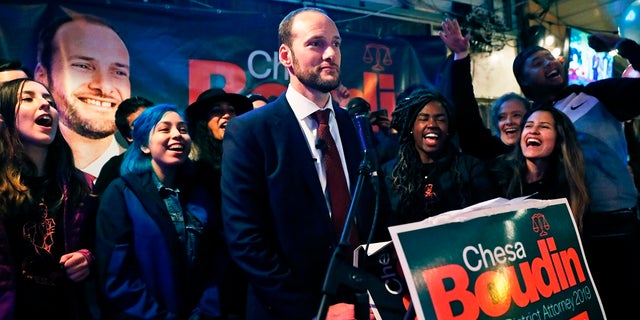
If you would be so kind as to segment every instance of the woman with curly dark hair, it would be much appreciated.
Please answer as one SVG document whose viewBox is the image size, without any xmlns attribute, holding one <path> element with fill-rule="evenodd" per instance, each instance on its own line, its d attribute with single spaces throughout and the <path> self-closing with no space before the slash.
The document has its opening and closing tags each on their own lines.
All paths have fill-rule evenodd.
<svg viewBox="0 0 640 320">
<path fill-rule="evenodd" d="M 382 169 L 393 210 L 396 218 L 393 224 L 415 222 L 451 210 L 460 209 L 497 196 L 496 188 L 484 162 L 474 157 L 462 154 L 451 140 L 455 131 L 449 112 L 449 103 L 440 93 L 427 90 L 418 90 L 400 102 L 392 115 L 392 127 L 398 131 L 400 144 L 397 158 L 384 164 Z"/>
</svg>

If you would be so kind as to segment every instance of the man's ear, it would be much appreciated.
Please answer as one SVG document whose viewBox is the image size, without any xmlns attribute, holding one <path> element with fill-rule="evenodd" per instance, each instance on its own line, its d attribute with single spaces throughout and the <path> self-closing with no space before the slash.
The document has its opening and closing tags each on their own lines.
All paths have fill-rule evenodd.
<svg viewBox="0 0 640 320">
<path fill-rule="evenodd" d="M 42 63 L 38 63 L 36 66 L 34 74 L 34 79 L 42 83 L 46 86 L 48 87 L 50 86 L 48 77 L 48 73 L 46 69 L 40 64 Z"/>
<path fill-rule="evenodd" d="M 283 44 L 282 44 L 279 49 L 279 59 L 281 63 L 285 68 L 289 68 L 292 64 L 292 54 L 291 49 L 287 46 Z"/>
</svg>

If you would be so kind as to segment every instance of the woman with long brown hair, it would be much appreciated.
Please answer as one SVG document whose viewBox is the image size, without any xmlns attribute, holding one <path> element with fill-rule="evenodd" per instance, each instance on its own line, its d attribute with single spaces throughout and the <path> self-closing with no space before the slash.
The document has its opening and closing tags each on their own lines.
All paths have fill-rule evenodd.
<svg viewBox="0 0 640 320">
<path fill-rule="evenodd" d="M 584 161 L 581 148 L 577 140 L 577 133 L 570 119 L 562 112 L 549 105 L 543 105 L 530 110 L 524 115 L 521 125 L 522 134 L 519 142 L 511 153 L 501 156 L 493 169 L 504 196 L 510 198 L 525 196 L 541 199 L 567 198 L 578 226 L 582 226 L 582 217 L 589 205 L 589 198 L 585 181 L 585 172 Z"/>
<path fill-rule="evenodd" d="M 83 210 L 83 201 L 88 194 L 89 188 L 86 178 L 74 165 L 71 150 L 58 129 L 58 113 L 50 91 L 41 83 L 27 78 L 8 81 L 0 87 L 0 114 L 4 122 L 0 129 L 0 228 L 0 319 L 14 318 L 18 319 L 37 318 L 90 319 L 83 283 L 89 278 L 93 255 L 89 250 L 93 247 L 94 226 L 88 216 Z"/>
</svg>

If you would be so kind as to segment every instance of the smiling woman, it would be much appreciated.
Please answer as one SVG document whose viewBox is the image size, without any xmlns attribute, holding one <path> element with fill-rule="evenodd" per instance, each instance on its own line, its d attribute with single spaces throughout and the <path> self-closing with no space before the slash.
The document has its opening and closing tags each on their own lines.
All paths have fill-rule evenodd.
<svg viewBox="0 0 640 320">
<path fill-rule="evenodd" d="M 520 139 L 512 152 L 498 157 L 492 169 L 502 191 L 502 196 L 510 199 L 523 196 L 530 196 L 537 199 L 546 199 L 567 198 L 569 202 L 577 224 L 581 226 L 583 214 L 588 206 L 588 197 L 584 174 L 584 161 L 581 149 L 577 139 L 577 133 L 571 121 L 564 113 L 549 105 L 545 105 L 530 110 L 524 115 L 520 126 L 522 131 Z"/>
<path fill-rule="evenodd" d="M 196 101 L 188 106 L 185 111 L 188 122 L 189 130 L 194 142 L 194 151 L 192 154 L 192 158 L 205 165 L 210 167 L 214 170 L 219 170 L 221 165 L 222 149 L 222 143 L 227 125 L 230 120 L 253 109 L 253 105 L 248 97 L 238 94 L 228 93 L 221 89 L 217 88 L 211 88 L 201 93 L 198 97 Z"/>
<path fill-rule="evenodd" d="M 392 127 L 398 131 L 399 135 L 400 150 L 397 158 L 384 164 L 382 168 L 381 180 L 387 182 L 386 186 L 394 214 L 394 224 L 415 222 L 451 210 L 459 209 L 497 196 L 496 188 L 488 173 L 488 168 L 480 159 L 459 152 L 452 140 L 456 128 L 449 114 L 450 105 L 446 98 L 437 92 L 422 89 L 413 92 L 410 96 L 402 100 L 392 114 Z"/>
<path fill-rule="evenodd" d="M 216 318 L 222 315 L 218 280 L 226 278 L 221 269 L 226 268 L 223 243 L 214 232 L 220 229 L 213 213 L 214 204 L 208 190 L 203 185 L 203 172 L 199 172 L 188 157 L 191 147 L 191 140 L 183 116 L 174 105 L 161 104 L 145 109 L 136 119 L 132 134 L 133 141 L 125 156 L 121 169 L 122 176 L 114 180 L 107 188 L 101 197 L 97 217 L 97 244 L 96 249 L 102 294 L 105 298 L 104 314 L 106 318 Z"/>
</svg>

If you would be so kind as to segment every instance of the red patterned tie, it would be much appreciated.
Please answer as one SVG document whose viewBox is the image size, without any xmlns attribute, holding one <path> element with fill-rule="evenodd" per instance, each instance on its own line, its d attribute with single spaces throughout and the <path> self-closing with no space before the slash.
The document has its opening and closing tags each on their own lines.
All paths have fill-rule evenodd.
<svg viewBox="0 0 640 320">
<path fill-rule="evenodd" d="M 318 110 L 314 115 L 318 123 L 317 135 L 324 143 L 320 144 L 325 148 L 321 148 L 322 154 L 322 159 L 326 173 L 327 185 L 335 231 L 338 237 L 341 236 L 348 213 L 350 205 L 351 199 L 346 179 L 340 157 L 334 140 L 331 134 L 328 123 L 331 109 Z M 349 238 L 351 245 L 358 245 L 357 233 L 354 226 Z"/>
</svg>

